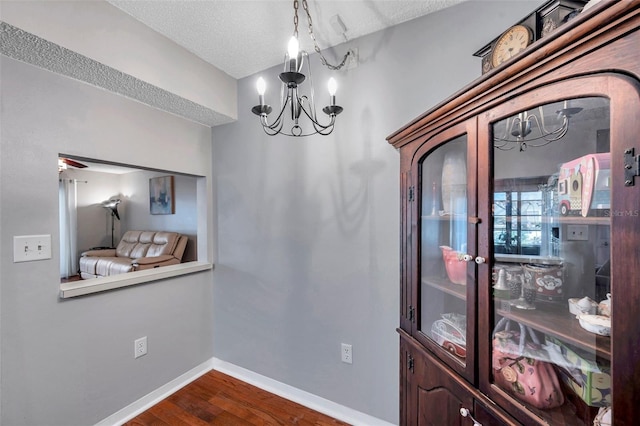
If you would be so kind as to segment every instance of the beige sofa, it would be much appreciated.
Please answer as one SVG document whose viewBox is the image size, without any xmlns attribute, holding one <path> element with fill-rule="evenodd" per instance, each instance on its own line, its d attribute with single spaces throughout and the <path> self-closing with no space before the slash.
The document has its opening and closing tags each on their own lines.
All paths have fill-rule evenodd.
<svg viewBox="0 0 640 426">
<path fill-rule="evenodd" d="M 173 232 L 139 231 L 126 231 L 116 249 L 96 249 L 83 252 L 79 261 L 80 275 L 84 279 L 108 276 L 180 263 L 189 237 Z"/>
</svg>

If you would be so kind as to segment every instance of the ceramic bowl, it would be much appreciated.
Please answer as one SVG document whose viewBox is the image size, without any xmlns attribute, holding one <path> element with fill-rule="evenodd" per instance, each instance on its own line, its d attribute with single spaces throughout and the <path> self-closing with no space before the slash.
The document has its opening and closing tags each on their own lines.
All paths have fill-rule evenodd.
<svg viewBox="0 0 640 426">
<path fill-rule="evenodd" d="M 443 258 L 447 275 L 450 281 L 456 284 L 466 285 L 467 262 L 462 259 L 463 253 L 458 252 L 447 246 L 440 246 L 443 256 Z"/>
<path fill-rule="evenodd" d="M 611 332 L 611 319 L 607 317 L 600 315 L 581 314 L 577 316 L 577 317 L 582 328 L 588 331 L 601 335 L 605 336 L 609 336 Z"/>
<path fill-rule="evenodd" d="M 596 314 L 598 304 L 587 296 L 582 298 L 568 298 L 569 312 L 576 316 L 582 314 Z"/>
</svg>

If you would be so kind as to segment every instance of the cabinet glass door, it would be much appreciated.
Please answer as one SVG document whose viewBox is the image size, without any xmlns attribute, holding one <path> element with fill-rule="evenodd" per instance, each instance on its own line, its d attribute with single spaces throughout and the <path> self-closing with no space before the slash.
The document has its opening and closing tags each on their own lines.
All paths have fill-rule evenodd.
<svg viewBox="0 0 640 426">
<path fill-rule="evenodd" d="M 468 343 L 473 341 L 473 332 L 468 331 L 467 295 L 469 286 L 474 289 L 474 271 L 468 265 L 474 263 L 468 254 L 468 174 L 467 163 L 468 149 L 467 134 L 449 140 L 428 153 L 422 160 L 420 166 L 420 250 L 419 305 L 418 325 L 422 338 L 432 349 L 441 354 L 445 361 L 464 374 L 465 364 L 469 358 Z"/>
<path fill-rule="evenodd" d="M 577 97 L 520 111 L 492 124 L 493 181 L 492 196 L 492 232 L 488 235 L 493 252 L 491 289 L 493 302 L 491 380 L 511 398 L 524 405 L 539 418 L 552 424 L 592 424 L 597 409 L 611 405 L 610 289 L 610 198 L 610 101 L 603 97 Z"/>
</svg>

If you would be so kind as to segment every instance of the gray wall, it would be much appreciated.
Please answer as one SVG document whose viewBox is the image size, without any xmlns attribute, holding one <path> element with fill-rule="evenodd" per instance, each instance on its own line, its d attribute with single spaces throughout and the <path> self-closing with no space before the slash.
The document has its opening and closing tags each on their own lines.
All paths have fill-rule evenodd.
<svg viewBox="0 0 640 426">
<path fill-rule="evenodd" d="M 351 46 L 359 48 L 360 64 L 356 69 L 335 73 L 339 84 L 337 100 L 345 109 L 332 136 L 301 139 L 265 136 L 250 108 L 258 102 L 254 87 L 257 75 L 239 81 L 239 122 L 214 128 L 214 167 L 217 183 L 219 261 L 214 272 L 214 352 L 217 357 L 330 400 L 394 423 L 398 421 L 398 359 L 399 267 L 399 155 L 384 139 L 387 135 L 480 76 L 480 60 L 471 54 L 540 4 L 540 2 L 472 1 L 336 47 L 338 57 Z M 324 104 L 324 88 L 329 72 L 320 68 L 318 58 L 312 57 L 316 96 Z M 279 90 L 276 86 L 279 67 L 260 73 L 268 82 L 267 102 L 275 105 Z M 340 342 L 353 344 L 353 365 L 340 362 Z"/>
<path fill-rule="evenodd" d="M 213 331 L 212 272 L 203 272 L 64 301 L 58 298 L 59 280 L 57 158 L 60 153 L 204 176 L 211 182 L 211 129 L 96 88 L 1 56 L 2 124 L 0 136 L 0 230 L 1 424 L 6 425 L 85 425 L 94 424 L 212 357 Z M 52 234 L 53 259 L 25 263 L 12 263 L 13 235 Z M 133 340 L 148 335 L 149 354 L 138 359 L 133 359 Z M 213 213 L 208 211 L 206 222 L 213 221 Z"/>
<path fill-rule="evenodd" d="M 81 83 L 1 57 L 2 125 L 0 136 L 0 231 L 1 423 L 9 425 L 85 425 L 95 423 L 215 355 L 224 360 L 377 417 L 396 422 L 398 410 L 398 339 L 394 330 L 398 323 L 398 154 L 385 142 L 385 136 L 480 75 L 479 60 L 470 54 L 542 2 L 475 1 L 349 43 L 360 49 L 360 67 L 340 74 L 338 100 L 345 108 L 334 135 L 297 140 L 265 137 L 248 109 L 256 103 L 253 77 L 239 81 L 239 122 L 215 129 L 215 143 L 212 149 L 210 129 Z M 58 300 L 57 154 L 62 153 L 215 178 L 207 205 L 218 206 L 199 227 L 215 223 L 220 257 L 214 273 L 201 273 L 65 301 Z M 25 264 L 12 264 L 12 236 L 51 233 L 54 246 L 53 259 Z M 134 361 L 131 348 L 133 340 L 145 334 L 149 339 L 149 355 Z M 340 364 L 339 342 L 353 343 L 354 365 Z M 314 80 L 323 87 L 328 72 L 315 67 Z M 274 84 L 276 69 L 263 73 Z"/>
</svg>

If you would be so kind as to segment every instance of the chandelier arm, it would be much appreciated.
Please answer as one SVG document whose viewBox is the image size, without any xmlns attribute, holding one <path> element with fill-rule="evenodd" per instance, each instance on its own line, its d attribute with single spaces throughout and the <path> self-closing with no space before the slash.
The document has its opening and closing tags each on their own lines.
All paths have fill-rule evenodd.
<svg viewBox="0 0 640 426">
<path fill-rule="evenodd" d="M 538 110 L 540 118 L 539 121 L 537 117 L 534 113 L 533 117 L 535 117 L 535 120 L 542 134 L 544 135 L 545 133 L 548 134 L 552 133 L 547 130 L 545 124 L 544 116 L 544 112 L 541 105 L 540 107 L 539 105 Z"/>
<path fill-rule="evenodd" d="M 331 119 L 329 124 L 328 125 L 324 125 L 322 124 L 314 117 L 312 115 L 303 105 L 301 109 L 303 111 L 305 115 L 309 118 L 317 132 L 317 133 L 321 133 L 318 129 L 322 130 L 326 130 L 330 127 L 334 126 L 335 122 L 335 115 L 331 115 Z"/>
<path fill-rule="evenodd" d="M 561 126 L 551 131 L 547 130 L 544 123 L 544 118 L 541 114 L 540 118 L 534 114 L 529 116 L 529 119 L 535 122 L 540 132 L 541 136 L 534 138 L 530 140 L 536 140 L 543 139 L 549 141 L 548 136 L 554 135 L 551 141 L 557 140 L 561 138 L 565 135 L 568 130 L 568 119 L 566 115 L 563 115 L 563 120 Z M 542 111 L 539 112 L 542 114 Z"/>
<path fill-rule="evenodd" d="M 282 125 L 276 130 L 267 131 L 268 128 L 263 128 L 266 134 L 270 136 L 274 136 L 280 134 L 287 136 L 298 137 L 302 137 L 311 136 L 315 134 L 327 135 L 330 134 L 333 128 L 328 132 L 320 131 L 317 130 L 312 132 L 306 133 L 296 133 L 283 131 L 281 130 L 283 126 Z"/>
<path fill-rule="evenodd" d="M 317 121 L 315 104 L 314 89 L 312 73 L 310 63 L 308 59 L 308 55 L 306 51 L 303 51 L 303 57 L 307 57 L 307 67 L 309 84 L 310 90 L 309 88 L 310 94 L 310 108 L 312 119 L 312 121 Z"/>
<path fill-rule="evenodd" d="M 274 136 L 281 133 L 282 125 L 282 123 L 279 124 L 281 125 L 277 128 L 272 128 L 267 126 L 263 126 L 263 129 L 266 134 L 270 136 Z"/>
<path fill-rule="evenodd" d="M 322 135 L 327 135 L 333 132 L 335 121 L 335 116 L 333 116 L 332 115 L 330 124 L 325 126 L 319 123 L 313 122 L 313 126 L 317 133 L 321 134 Z"/>
<path fill-rule="evenodd" d="M 494 138 L 500 140 L 508 141 L 508 133 L 511 126 L 512 117 L 508 117 L 506 123 L 505 122 L 504 132 L 502 136 L 503 137 Z"/>
<path fill-rule="evenodd" d="M 569 117 L 563 114 L 562 115 L 563 119 L 562 121 L 562 125 L 557 129 L 553 131 L 547 133 L 554 134 L 561 134 L 562 136 L 566 135 L 567 132 L 569 127 Z"/>
<path fill-rule="evenodd" d="M 510 143 L 516 142 L 517 141 L 508 140 L 510 139 L 498 138 L 494 137 L 494 147 L 500 148 L 501 147 L 507 146 Z M 496 146 L 495 141 L 502 142 L 502 144 L 501 145 L 497 145 Z"/>
<path fill-rule="evenodd" d="M 542 129 L 543 133 L 550 134 L 554 134 L 558 133 L 562 131 L 562 129 L 568 128 L 568 116 L 560 111 L 560 114 L 558 114 L 562 116 L 562 123 L 560 127 L 552 131 L 547 130 L 545 125 L 544 114 L 541 106 L 538 108 L 540 116 L 541 127 L 540 128 Z"/>
<path fill-rule="evenodd" d="M 283 125 L 283 121 L 275 122 L 273 124 L 269 124 L 266 116 L 261 116 L 261 122 L 264 132 L 272 136 L 279 133 Z"/>
<path fill-rule="evenodd" d="M 335 127 L 334 124 L 334 117 L 332 117 L 332 124 L 323 129 L 318 130 L 317 128 L 316 131 L 316 132 L 320 134 L 325 136 L 331 134 L 333 131 Z"/>
<path fill-rule="evenodd" d="M 295 125 L 298 125 L 298 119 L 300 115 L 302 105 L 298 96 L 297 86 L 296 88 L 290 88 L 289 90 L 290 96 L 287 98 L 291 100 L 291 120 L 294 121 Z M 295 98 L 296 102 L 293 101 Z"/>
<path fill-rule="evenodd" d="M 331 130 L 327 133 L 320 132 L 316 130 L 315 132 L 308 133 L 304 134 L 300 133 L 301 134 L 295 134 L 292 132 L 283 132 L 282 129 L 284 125 L 284 120 L 269 125 L 266 122 L 265 117 L 260 117 L 262 118 L 263 130 L 268 136 L 275 136 L 279 134 L 282 134 L 286 136 L 300 137 L 309 136 L 319 133 L 323 135 L 327 135 L 331 133 Z"/>
<path fill-rule="evenodd" d="M 335 116 L 331 116 L 331 120 L 329 124 L 325 126 L 319 123 L 314 123 L 314 128 L 316 132 L 322 135 L 326 135 L 331 134 L 334 129 L 335 125 Z"/>
<path fill-rule="evenodd" d="M 535 147 L 540 147 L 545 146 L 553 142 L 555 142 L 561 139 L 566 133 L 565 131 L 564 134 L 559 135 L 556 137 L 548 139 L 546 138 L 540 138 L 532 139 L 532 141 L 537 140 L 543 139 L 545 141 L 544 143 L 536 144 L 529 144 L 530 146 Z"/>
<path fill-rule="evenodd" d="M 529 147 L 542 147 L 561 139 L 568 133 L 570 122 L 570 115 L 565 112 L 570 110 L 565 105 L 565 109 L 558 111 L 558 118 L 562 118 L 562 122 L 560 126 L 552 130 L 547 129 L 542 108 L 538 106 L 538 114 L 529 114 L 525 111 L 515 116 L 507 118 L 503 137 L 494 136 L 494 147 L 503 151 L 508 151 L 518 146 L 521 152 L 526 150 Z M 530 135 L 534 124 L 537 129 L 539 136 Z M 510 138 L 509 131 L 516 138 L 514 140 Z M 581 110 L 577 109 L 578 113 Z"/>
<path fill-rule="evenodd" d="M 547 139 L 546 137 L 540 136 L 532 138 L 528 138 L 525 140 L 520 141 L 516 139 L 517 140 L 504 139 L 498 138 L 494 138 L 494 142 L 495 141 L 505 142 L 499 146 L 504 146 L 510 143 L 519 143 L 524 142 L 528 145 L 534 147 L 544 146 L 552 142 L 554 142 L 560 139 L 566 135 L 566 131 L 556 137 Z M 539 140 L 543 140 L 546 142 L 539 144 L 531 144 L 530 142 Z M 497 144 L 493 146 L 498 147 Z"/>
<path fill-rule="evenodd" d="M 261 115 L 261 121 L 263 126 L 273 130 L 277 128 L 280 129 L 282 128 L 284 122 L 283 118 L 287 105 L 290 101 L 290 97 L 287 97 L 283 103 L 283 105 L 278 115 L 272 124 L 269 124 L 266 115 Z"/>
<path fill-rule="evenodd" d="M 565 136 L 568 130 L 568 126 L 564 126 L 546 134 L 542 133 L 540 136 L 531 138 L 527 140 L 528 144 L 533 147 L 538 147 L 547 145 L 552 142 L 558 141 Z M 535 144 L 531 144 L 530 142 L 543 140 L 544 139 L 545 143 Z"/>
</svg>

